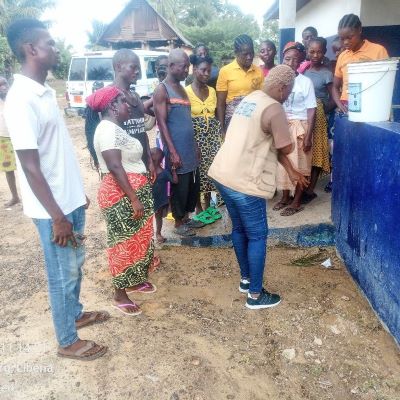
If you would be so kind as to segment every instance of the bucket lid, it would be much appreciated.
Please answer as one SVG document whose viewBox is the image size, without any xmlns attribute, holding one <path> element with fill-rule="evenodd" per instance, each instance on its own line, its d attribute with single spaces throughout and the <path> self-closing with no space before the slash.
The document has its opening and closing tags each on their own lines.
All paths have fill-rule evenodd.
<svg viewBox="0 0 400 400">
<path fill-rule="evenodd" d="M 385 71 L 390 70 L 394 71 L 397 70 L 397 65 L 400 59 L 392 58 L 390 59 L 379 60 L 367 61 L 358 61 L 350 63 L 347 65 L 349 73 L 354 72 L 371 71 Z"/>
</svg>

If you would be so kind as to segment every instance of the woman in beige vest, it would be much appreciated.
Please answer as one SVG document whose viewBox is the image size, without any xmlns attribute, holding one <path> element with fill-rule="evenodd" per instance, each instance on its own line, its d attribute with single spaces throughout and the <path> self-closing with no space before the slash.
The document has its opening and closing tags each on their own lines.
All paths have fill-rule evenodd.
<svg viewBox="0 0 400 400">
<path fill-rule="evenodd" d="M 307 182 L 303 175 L 294 170 L 286 155 L 294 149 L 284 110 L 281 103 L 285 101 L 292 89 L 296 73 L 289 67 L 282 65 L 271 69 L 265 81 L 264 90 L 257 90 L 246 96 L 235 110 L 227 132 L 225 141 L 215 158 L 209 170 L 209 176 L 214 179 L 216 186 L 223 198 L 232 221 L 232 239 L 241 274 L 239 292 L 248 293 L 246 306 L 251 309 L 258 309 L 276 306 L 280 301 L 279 295 L 267 292 L 263 287 L 263 277 L 266 254 L 266 241 L 268 231 L 266 209 L 266 199 L 272 198 L 275 192 L 275 177 L 278 161 L 283 165 L 293 182 L 306 187 Z"/>
</svg>

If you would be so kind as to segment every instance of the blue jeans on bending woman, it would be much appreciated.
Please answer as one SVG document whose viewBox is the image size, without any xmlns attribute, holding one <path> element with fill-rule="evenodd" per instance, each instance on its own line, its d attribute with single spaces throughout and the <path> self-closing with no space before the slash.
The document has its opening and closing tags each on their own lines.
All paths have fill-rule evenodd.
<svg viewBox="0 0 400 400">
<path fill-rule="evenodd" d="M 266 257 L 266 245 L 268 230 L 266 203 L 265 199 L 238 192 L 214 181 L 225 203 L 232 222 L 232 240 L 235 252 L 240 268 L 241 278 L 246 279 L 250 281 L 249 293 L 259 293 L 263 286 L 263 279 Z"/>
<path fill-rule="evenodd" d="M 55 330 L 58 343 L 62 347 L 66 347 L 76 342 L 78 338 L 75 321 L 81 318 L 83 314 L 83 307 L 79 300 L 82 275 L 82 267 L 85 257 L 85 249 L 82 245 L 76 248 L 68 246 L 61 247 L 52 241 L 53 236 L 52 219 L 32 219 L 38 230 L 44 254 L 48 283 L 48 289 L 52 315 Z M 73 224 L 73 231 L 80 234 L 84 234 L 85 216 L 85 208 L 82 206 L 65 216 Z"/>
</svg>

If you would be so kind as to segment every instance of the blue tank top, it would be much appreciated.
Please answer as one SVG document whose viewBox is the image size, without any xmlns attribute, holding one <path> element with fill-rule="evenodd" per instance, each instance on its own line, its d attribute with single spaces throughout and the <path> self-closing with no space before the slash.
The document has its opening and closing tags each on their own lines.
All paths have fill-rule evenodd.
<svg viewBox="0 0 400 400">
<path fill-rule="evenodd" d="M 167 126 L 175 148 L 181 159 L 183 166 L 175 171 L 179 174 L 189 173 L 195 170 L 198 166 L 198 161 L 196 151 L 196 146 L 194 136 L 194 132 L 191 115 L 191 109 L 189 100 L 176 93 L 167 83 L 161 82 L 164 86 L 167 92 L 169 108 L 167 119 Z M 164 149 L 166 155 L 167 165 L 169 165 L 169 154 L 166 145 Z"/>
</svg>

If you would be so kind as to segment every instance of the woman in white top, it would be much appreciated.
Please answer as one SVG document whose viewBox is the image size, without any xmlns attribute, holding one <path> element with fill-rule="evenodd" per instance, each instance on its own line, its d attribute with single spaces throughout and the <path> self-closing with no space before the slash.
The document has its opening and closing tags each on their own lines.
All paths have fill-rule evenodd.
<svg viewBox="0 0 400 400">
<path fill-rule="evenodd" d="M 88 97 L 87 102 L 92 109 L 102 113 L 102 120 L 97 127 L 94 137 L 94 146 L 103 178 L 98 193 L 98 202 L 107 223 L 107 248 L 109 265 L 115 289 L 114 300 L 114 307 L 127 315 L 137 315 L 141 313 L 140 307 L 128 298 L 129 293 L 138 292 L 151 293 L 156 290 L 155 286 L 147 281 L 148 270 L 153 261 L 154 249 L 152 237 L 153 233 L 153 204 L 151 184 L 142 159 L 143 150 L 139 141 L 127 133 L 122 127 L 124 122 L 134 114 L 124 95 L 118 88 L 111 86 L 99 90 Z"/>
<path fill-rule="evenodd" d="M 312 146 L 312 135 L 315 121 L 316 103 L 314 88 L 311 80 L 303 75 L 296 72 L 300 64 L 305 58 L 305 50 L 302 44 L 295 42 L 289 42 L 285 47 L 283 53 L 283 63 L 291 67 L 296 73 L 295 82 L 291 93 L 288 98 L 283 104 L 289 124 L 290 131 L 295 145 L 295 150 L 288 156 L 295 168 L 306 177 L 310 177 L 311 172 Z M 285 209 L 279 214 L 283 216 L 289 216 L 297 213 L 305 209 L 301 205 L 303 190 L 299 185 L 294 186 L 283 168 L 278 164 L 277 179 L 277 189 L 282 191 L 282 199 L 274 206 L 273 210 L 278 210 Z M 294 198 L 290 197 L 290 192 L 294 192 Z"/>
</svg>

